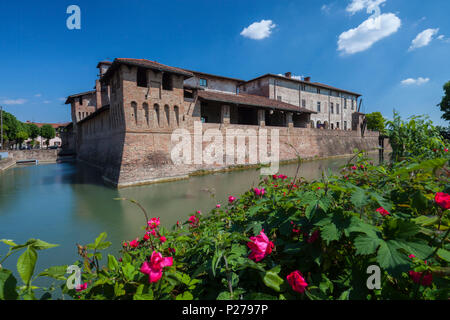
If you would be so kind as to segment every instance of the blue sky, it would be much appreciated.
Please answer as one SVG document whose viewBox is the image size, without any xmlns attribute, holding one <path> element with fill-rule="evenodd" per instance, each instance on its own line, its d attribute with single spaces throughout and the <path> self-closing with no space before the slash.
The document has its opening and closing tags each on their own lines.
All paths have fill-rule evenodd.
<svg viewBox="0 0 450 320">
<path fill-rule="evenodd" d="M 448 59 L 450 52 L 450 0 L 425 1 L 421 0 L 270 0 L 231 0 L 99 1 L 54 1 L 3 1 L 0 5 L 0 62 L 0 105 L 23 121 L 50 122 L 70 121 L 70 107 L 62 100 L 68 95 L 93 89 L 97 72 L 96 65 L 98 61 L 117 57 L 144 58 L 179 67 L 244 79 L 249 79 L 265 73 L 284 73 L 289 71 L 298 76 L 311 76 L 313 80 L 363 94 L 363 112 L 381 111 L 389 119 L 394 108 L 404 117 L 416 114 L 427 114 L 437 124 L 446 125 L 436 104 L 441 101 L 443 84 L 450 79 L 450 64 Z M 66 27 L 67 7 L 74 4 L 81 8 L 81 30 L 70 30 Z"/>
</svg>

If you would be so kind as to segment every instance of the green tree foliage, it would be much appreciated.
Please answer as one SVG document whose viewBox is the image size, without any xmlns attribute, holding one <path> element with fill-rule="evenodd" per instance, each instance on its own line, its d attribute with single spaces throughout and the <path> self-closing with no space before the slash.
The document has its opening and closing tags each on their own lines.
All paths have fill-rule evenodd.
<svg viewBox="0 0 450 320">
<path fill-rule="evenodd" d="M 448 121 L 450 121 L 450 81 L 443 86 L 444 91 L 444 95 L 440 104 L 437 105 L 440 106 L 440 110 L 445 113 L 442 116 L 442 118 Z"/>
<path fill-rule="evenodd" d="M 28 123 L 27 125 L 26 123 L 27 130 L 29 137 L 30 138 L 34 140 L 35 139 L 40 135 L 40 130 L 38 126 L 32 123 Z"/>
<path fill-rule="evenodd" d="M 399 114 L 394 111 L 394 116 L 393 120 L 387 122 L 389 141 L 393 150 L 392 157 L 395 162 L 405 157 L 416 157 L 421 159 L 425 159 L 434 157 L 437 151 L 442 151 L 447 148 L 445 143 L 439 131 L 432 123 L 427 116 L 415 116 L 408 119 L 409 121 L 402 120 Z"/>
<path fill-rule="evenodd" d="M 374 112 L 366 115 L 367 125 L 368 130 L 377 131 L 381 133 L 385 133 L 385 119 L 380 112 Z"/>
<path fill-rule="evenodd" d="M 10 113 L 3 111 L 3 127 L 4 137 L 5 146 L 13 144 L 18 142 L 25 137 L 26 133 L 26 129 L 25 129 L 23 124 L 18 120 L 17 120 L 15 116 Z"/>
<path fill-rule="evenodd" d="M 45 140 L 46 138 L 46 143 L 47 147 L 48 147 L 50 140 L 54 138 L 56 134 L 56 133 L 55 129 L 50 125 L 46 124 L 41 127 L 40 134 Z"/>
</svg>

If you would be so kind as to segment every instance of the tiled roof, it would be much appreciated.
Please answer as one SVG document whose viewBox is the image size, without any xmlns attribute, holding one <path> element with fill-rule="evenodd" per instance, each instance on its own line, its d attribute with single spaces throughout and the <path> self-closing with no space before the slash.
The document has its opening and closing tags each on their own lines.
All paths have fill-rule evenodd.
<svg viewBox="0 0 450 320">
<path fill-rule="evenodd" d="M 211 91 L 198 91 L 198 95 L 201 99 L 221 102 L 242 105 L 254 106 L 259 107 L 282 110 L 286 111 L 297 112 L 312 113 L 316 113 L 316 112 L 297 106 L 280 101 L 261 96 L 245 94 L 229 94 Z"/>
<path fill-rule="evenodd" d="M 187 69 L 183 69 L 185 70 L 192 73 L 197 76 L 202 76 L 202 75 L 206 77 L 211 77 L 220 79 L 229 80 L 241 83 L 243 83 L 247 81 L 235 78 L 223 76 L 208 73 L 202 72 L 189 70 Z"/>
<path fill-rule="evenodd" d="M 116 58 L 107 72 L 103 75 L 102 79 L 105 79 L 109 77 L 117 67 L 118 65 L 123 64 L 152 69 L 178 74 L 185 76 L 186 78 L 194 76 L 192 72 L 180 68 L 168 66 L 157 62 L 144 59 L 119 58 Z"/>
<path fill-rule="evenodd" d="M 96 92 L 96 90 L 92 90 L 90 91 L 84 92 L 68 96 L 66 100 L 65 104 L 69 104 L 73 98 L 75 98 L 81 96 L 89 95 L 97 93 Z"/>
<path fill-rule="evenodd" d="M 266 74 L 250 80 L 245 83 L 249 83 L 262 78 L 268 77 L 272 77 L 288 81 L 291 81 L 304 84 L 306 85 L 310 85 L 320 87 L 337 91 L 357 96 L 361 96 L 361 94 L 342 89 L 323 84 L 322 83 L 300 80 L 293 78 L 289 78 L 281 75 L 273 74 L 267 73 L 269 74 Z"/>
</svg>

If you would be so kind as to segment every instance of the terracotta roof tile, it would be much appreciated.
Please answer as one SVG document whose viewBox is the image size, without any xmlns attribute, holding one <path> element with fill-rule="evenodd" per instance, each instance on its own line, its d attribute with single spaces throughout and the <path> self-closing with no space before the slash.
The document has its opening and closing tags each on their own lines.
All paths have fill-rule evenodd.
<svg viewBox="0 0 450 320">
<path fill-rule="evenodd" d="M 201 99 L 241 105 L 245 105 L 259 107 L 282 110 L 296 112 L 312 113 L 316 113 L 316 112 L 297 106 L 280 101 L 261 96 L 246 94 L 229 94 L 211 91 L 198 91 L 198 95 Z"/>
</svg>

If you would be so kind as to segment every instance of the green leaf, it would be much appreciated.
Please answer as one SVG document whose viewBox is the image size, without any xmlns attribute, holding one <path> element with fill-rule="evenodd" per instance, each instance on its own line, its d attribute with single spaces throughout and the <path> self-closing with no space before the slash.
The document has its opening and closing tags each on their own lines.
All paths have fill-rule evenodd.
<svg viewBox="0 0 450 320">
<path fill-rule="evenodd" d="M 58 244 L 51 244 L 47 242 L 43 241 L 39 239 L 36 239 L 34 243 L 31 246 L 36 250 L 43 250 L 59 246 Z"/>
<path fill-rule="evenodd" d="M 19 297 L 16 291 L 17 281 L 15 277 L 13 275 L 11 271 L 4 269 L 0 269 L 0 300 L 15 300 Z"/>
<path fill-rule="evenodd" d="M 30 282 L 32 275 L 33 275 L 36 262 L 37 258 L 37 254 L 35 249 L 31 247 L 27 247 L 27 248 L 22 254 L 19 258 L 17 262 L 17 269 L 20 276 L 23 282 L 28 286 Z"/>
<path fill-rule="evenodd" d="M 5 239 L 0 239 L 0 242 L 2 242 L 10 246 L 16 246 L 18 245 L 14 243 L 13 240 Z"/>
<path fill-rule="evenodd" d="M 284 283 L 284 281 L 278 274 L 280 270 L 280 266 L 278 266 L 266 272 L 263 278 L 263 281 L 266 286 L 278 292 L 280 291 L 280 285 Z"/>
<path fill-rule="evenodd" d="M 380 238 L 366 235 L 361 235 L 357 237 L 356 236 L 354 243 L 356 250 L 356 254 L 363 255 L 369 255 L 375 253 L 377 249 L 381 242 Z"/>
<path fill-rule="evenodd" d="M 134 266 L 129 263 L 128 263 L 123 266 L 122 265 L 122 270 L 125 277 L 128 281 L 133 281 L 134 277 L 135 274 L 137 273 Z"/>
<path fill-rule="evenodd" d="M 154 300 L 153 291 L 151 290 L 149 290 L 149 293 L 143 294 L 136 294 L 133 296 L 133 300 Z"/>
<path fill-rule="evenodd" d="M 353 192 L 350 199 L 351 201 L 357 209 L 359 209 L 365 206 L 369 203 L 369 196 L 367 195 L 365 190 L 360 188 L 356 188 Z"/>
<path fill-rule="evenodd" d="M 109 269 L 114 271 L 118 270 L 119 266 L 119 265 L 116 259 L 113 255 L 108 254 L 108 267 Z"/>
<path fill-rule="evenodd" d="M 184 292 L 183 293 L 176 296 L 176 300 L 193 300 L 193 295 L 188 291 Z"/>
<path fill-rule="evenodd" d="M 444 249 L 438 249 L 437 254 L 439 257 L 447 262 L 450 262 L 450 251 L 448 251 Z"/>
<path fill-rule="evenodd" d="M 59 280 L 66 280 L 65 273 L 66 275 L 67 267 L 69 266 L 65 265 L 63 266 L 53 266 L 47 269 L 46 269 L 37 276 L 41 277 L 44 276 L 53 278 Z"/>
<path fill-rule="evenodd" d="M 380 267 L 384 269 L 394 276 L 399 276 L 403 272 L 407 271 L 409 267 L 410 262 L 407 257 L 404 253 L 399 252 L 400 246 L 397 241 L 390 240 L 388 241 L 381 241 L 379 251 L 378 249 L 377 262 L 379 263 Z"/>
</svg>

